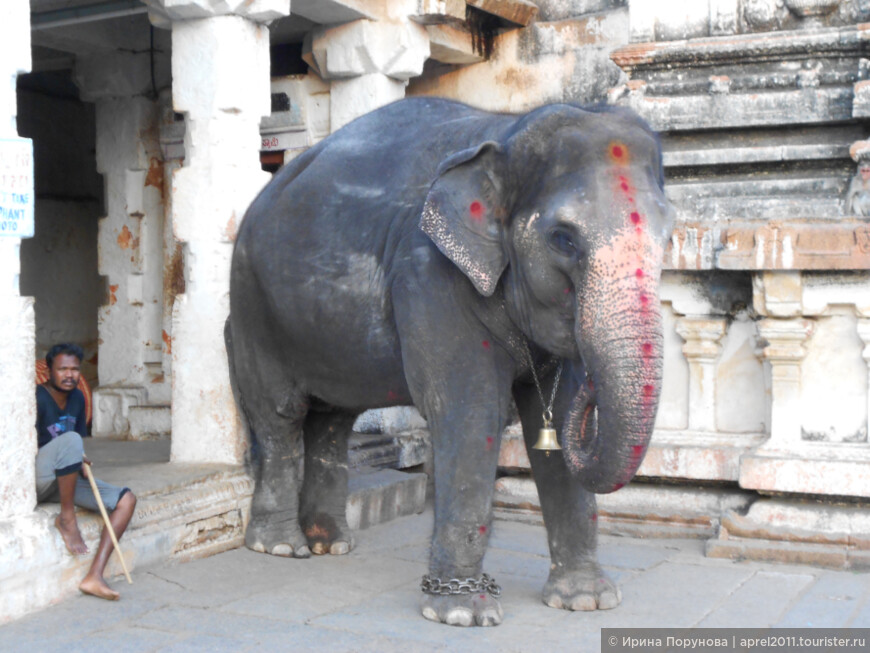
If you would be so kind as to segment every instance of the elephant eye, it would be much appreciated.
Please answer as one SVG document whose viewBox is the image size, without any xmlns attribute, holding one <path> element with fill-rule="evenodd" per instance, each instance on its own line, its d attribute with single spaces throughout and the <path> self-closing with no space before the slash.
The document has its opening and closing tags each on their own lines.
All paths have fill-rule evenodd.
<svg viewBox="0 0 870 653">
<path fill-rule="evenodd" d="M 569 233 L 563 229 L 553 229 L 548 236 L 548 242 L 551 248 L 561 255 L 573 257 L 579 255 L 579 249 Z"/>
</svg>

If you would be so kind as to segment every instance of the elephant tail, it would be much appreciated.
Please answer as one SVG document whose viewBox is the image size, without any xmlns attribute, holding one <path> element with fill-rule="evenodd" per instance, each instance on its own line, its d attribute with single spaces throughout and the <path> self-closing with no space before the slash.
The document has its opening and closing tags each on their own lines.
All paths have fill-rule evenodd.
<svg viewBox="0 0 870 653">
<path fill-rule="evenodd" d="M 246 463 L 249 465 L 257 460 L 259 449 L 257 442 L 255 433 L 251 425 L 252 423 L 249 417 L 243 396 L 239 389 L 237 379 L 233 342 L 231 319 L 229 314 L 225 322 L 224 333 L 225 346 L 227 355 L 229 372 L 230 385 L 236 404 L 239 409 L 249 440 L 250 444 L 246 458 Z"/>
</svg>

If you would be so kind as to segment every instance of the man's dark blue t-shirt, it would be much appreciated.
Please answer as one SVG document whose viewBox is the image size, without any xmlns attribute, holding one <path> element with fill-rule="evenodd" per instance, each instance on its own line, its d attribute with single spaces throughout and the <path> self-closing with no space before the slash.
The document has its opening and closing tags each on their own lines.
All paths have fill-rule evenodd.
<svg viewBox="0 0 870 653">
<path fill-rule="evenodd" d="M 73 430 L 83 436 L 87 436 L 87 427 L 84 394 L 77 388 L 69 393 L 65 409 L 61 410 L 47 389 L 41 385 L 36 386 L 37 418 L 36 424 L 38 439 L 38 447 L 42 447 L 58 436 Z"/>
</svg>

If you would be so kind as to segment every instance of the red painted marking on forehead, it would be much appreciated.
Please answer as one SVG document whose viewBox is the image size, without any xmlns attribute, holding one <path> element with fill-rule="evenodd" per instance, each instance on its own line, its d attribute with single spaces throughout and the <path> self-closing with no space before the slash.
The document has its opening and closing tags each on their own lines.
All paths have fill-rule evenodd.
<svg viewBox="0 0 870 653">
<path fill-rule="evenodd" d="M 645 449 L 646 448 L 642 445 L 634 445 L 632 448 L 632 454 L 637 457 L 638 457 L 644 453 Z"/>
<path fill-rule="evenodd" d="M 649 297 L 645 294 L 641 294 L 640 297 L 640 302 L 644 305 L 648 305 L 649 301 Z"/>
<path fill-rule="evenodd" d="M 471 217 L 476 220 L 480 220 L 483 216 L 484 212 L 484 208 L 481 202 L 475 200 L 470 204 L 469 208 L 469 212 Z"/>
<path fill-rule="evenodd" d="M 611 143 L 609 147 L 609 151 L 612 158 L 617 161 L 622 162 L 626 158 L 628 151 L 627 147 L 621 143 Z"/>
<path fill-rule="evenodd" d="M 488 451 L 492 450 L 494 443 L 494 438 L 490 436 L 486 438 L 486 450 Z"/>
<path fill-rule="evenodd" d="M 590 520 L 593 521 L 597 521 L 598 517 L 597 513 L 593 513 L 590 517 Z"/>
<path fill-rule="evenodd" d="M 638 268 L 635 272 L 635 276 L 639 279 L 640 279 L 644 277 L 644 273 L 642 269 L 640 268 Z"/>
<path fill-rule="evenodd" d="M 397 393 L 391 390 L 392 391 L 388 391 L 387 395 L 387 399 L 390 401 L 394 401 L 398 399 L 399 398 Z"/>
<path fill-rule="evenodd" d="M 644 343 L 642 346 L 643 353 L 648 356 L 652 354 L 654 349 L 652 344 L 650 343 Z"/>
<path fill-rule="evenodd" d="M 487 340 L 482 341 L 482 343 L 483 349 L 489 350 L 491 347 L 491 345 L 489 341 Z"/>
<path fill-rule="evenodd" d="M 485 534 L 487 531 L 487 527 L 482 525 L 483 526 L 480 526 L 478 530 L 481 535 Z"/>
<path fill-rule="evenodd" d="M 630 218 L 633 224 L 637 225 L 641 222 L 641 218 L 640 214 L 636 211 L 635 211 L 630 214 Z"/>
<path fill-rule="evenodd" d="M 655 389 L 653 385 L 645 385 L 643 389 L 644 396 L 648 398 L 653 396 L 655 391 Z"/>
</svg>

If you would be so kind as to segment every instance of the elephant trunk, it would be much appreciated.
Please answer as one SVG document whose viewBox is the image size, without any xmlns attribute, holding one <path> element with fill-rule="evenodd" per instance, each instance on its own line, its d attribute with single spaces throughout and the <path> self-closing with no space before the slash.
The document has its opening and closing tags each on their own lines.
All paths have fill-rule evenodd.
<svg viewBox="0 0 870 653">
<path fill-rule="evenodd" d="M 657 289 L 660 271 L 657 265 L 653 269 L 638 267 L 616 279 L 612 271 L 605 272 L 609 278 L 592 285 L 602 289 L 597 296 L 585 295 L 585 305 L 578 301 L 577 330 L 576 335 L 586 374 L 568 408 L 562 431 L 564 454 L 569 467 L 586 489 L 596 493 L 607 493 L 617 490 L 630 481 L 640 466 L 652 435 L 662 382 L 663 336 Z"/>
</svg>

